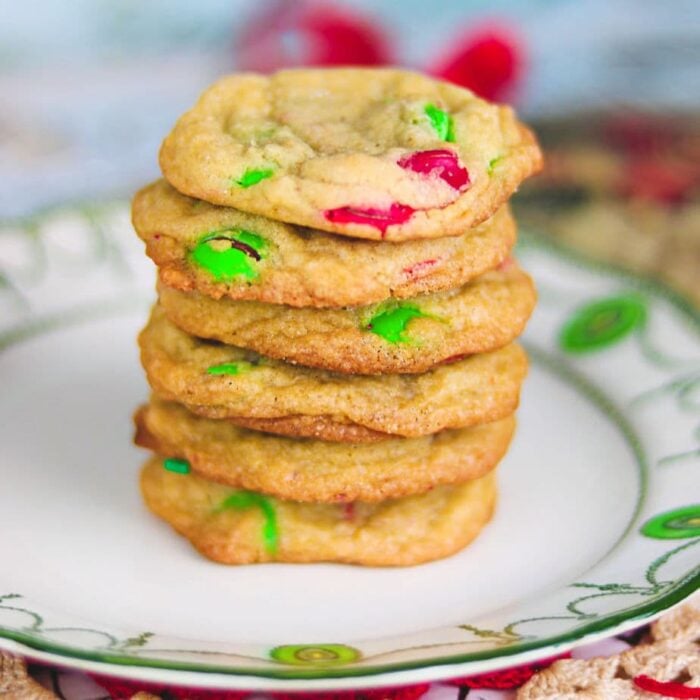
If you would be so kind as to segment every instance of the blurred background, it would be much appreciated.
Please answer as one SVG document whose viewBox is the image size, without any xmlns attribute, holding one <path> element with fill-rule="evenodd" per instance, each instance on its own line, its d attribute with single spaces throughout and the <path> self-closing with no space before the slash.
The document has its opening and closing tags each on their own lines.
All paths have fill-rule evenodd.
<svg viewBox="0 0 700 700">
<path fill-rule="evenodd" d="M 265 71 L 296 65 L 406 65 L 459 83 L 490 99 L 512 102 L 539 133 L 548 154 L 547 171 L 519 194 L 517 204 L 523 223 L 583 249 L 588 253 L 659 276 L 700 302 L 700 8 L 698 0 L 275 0 L 31 0 L 19 3 L 0 0 L 0 220 L 26 216 L 39 208 L 72 201 L 125 198 L 139 185 L 158 176 L 156 150 L 175 119 L 216 76 L 239 69 Z"/>
</svg>

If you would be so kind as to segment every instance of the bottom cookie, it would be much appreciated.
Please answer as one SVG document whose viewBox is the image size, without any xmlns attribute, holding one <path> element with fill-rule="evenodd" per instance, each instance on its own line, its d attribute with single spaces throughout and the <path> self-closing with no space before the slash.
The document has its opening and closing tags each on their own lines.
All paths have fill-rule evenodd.
<svg viewBox="0 0 700 700">
<path fill-rule="evenodd" d="M 337 562 L 376 566 L 407 566 L 445 557 L 461 549 L 474 539 L 491 517 L 496 499 L 495 473 L 455 486 L 440 486 L 425 494 L 371 504 L 359 502 L 341 505 L 305 503 L 275 499 L 255 492 L 235 490 L 191 473 L 176 473 L 165 468 L 166 463 L 161 457 L 153 457 L 144 466 L 141 477 L 142 494 L 149 509 L 186 537 L 201 554 L 219 563 L 240 564 L 267 562 Z"/>
</svg>

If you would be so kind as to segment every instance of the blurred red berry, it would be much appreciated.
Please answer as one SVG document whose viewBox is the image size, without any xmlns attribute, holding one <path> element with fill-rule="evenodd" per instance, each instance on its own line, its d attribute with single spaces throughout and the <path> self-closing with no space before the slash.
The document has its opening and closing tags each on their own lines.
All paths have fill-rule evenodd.
<svg viewBox="0 0 700 700">
<path fill-rule="evenodd" d="M 338 5 L 314 1 L 308 2 L 293 2 L 277 0 L 246 24 L 237 39 L 236 52 L 238 67 L 244 70 L 268 72 L 287 67 L 296 66 L 381 65 L 392 62 L 389 42 L 379 27 L 370 19 L 354 10 Z"/>
<path fill-rule="evenodd" d="M 645 156 L 660 152 L 669 148 L 672 144 L 675 136 L 672 124 L 649 115 L 631 112 L 626 112 L 609 116 L 603 124 L 603 134 L 607 143 L 614 147 L 631 155 Z"/>
<path fill-rule="evenodd" d="M 635 158 L 628 163 L 618 189 L 622 195 L 634 199 L 654 202 L 667 205 L 680 204 L 690 199 L 692 192 L 697 185 L 700 179 L 698 171 L 682 162 L 658 158 Z"/>
<path fill-rule="evenodd" d="M 522 41 L 511 27 L 503 25 L 490 25 L 467 30 L 457 39 L 431 72 L 442 78 L 470 89 L 480 96 L 493 101 L 506 101 L 512 98 L 521 79 L 525 68 L 525 53 Z"/>
</svg>

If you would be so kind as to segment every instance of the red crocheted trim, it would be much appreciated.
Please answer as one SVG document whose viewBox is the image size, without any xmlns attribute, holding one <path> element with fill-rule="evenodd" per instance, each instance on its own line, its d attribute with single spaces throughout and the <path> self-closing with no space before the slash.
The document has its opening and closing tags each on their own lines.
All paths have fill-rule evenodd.
<svg viewBox="0 0 700 700">
<path fill-rule="evenodd" d="M 128 700 L 138 692 L 146 692 L 172 700 L 244 700 L 250 697 L 260 697 L 259 691 L 227 691 L 178 688 L 159 684 L 135 682 L 90 674 L 93 679 L 109 693 L 113 700 Z M 323 692 L 315 693 L 265 693 L 266 697 L 275 700 L 417 700 L 428 691 L 429 683 L 414 686 L 354 691 Z"/>
<path fill-rule="evenodd" d="M 642 674 L 633 679 L 634 684 L 639 688 L 647 692 L 658 694 L 665 697 L 684 699 L 695 699 L 700 698 L 700 687 L 692 687 L 674 682 L 663 682 Z"/>
<path fill-rule="evenodd" d="M 465 677 L 452 680 L 449 684 L 475 689 L 491 689 L 506 690 L 520 687 L 525 683 L 536 673 L 546 668 L 558 660 L 570 658 L 571 654 L 567 653 L 561 655 L 547 658 L 536 662 L 498 671 Z"/>
</svg>

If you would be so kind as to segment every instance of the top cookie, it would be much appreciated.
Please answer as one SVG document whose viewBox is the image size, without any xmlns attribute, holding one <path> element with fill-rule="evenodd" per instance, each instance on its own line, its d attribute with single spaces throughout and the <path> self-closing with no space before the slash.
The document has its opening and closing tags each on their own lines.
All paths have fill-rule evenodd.
<svg viewBox="0 0 700 700">
<path fill-rule="evenodd" d="M 514 192 L 521 180 L 540 169 L 542 156 L 532 133 L 518 122 L 510 108 L 486 102 L 464 89 L 414 73 L 393 69 L 352 69 L 287 70 L 268 76 L 240 73 L 221 79 L 204 93 L 194 108 L 182 116 L 161 147 L 160 162 L 165 177 L 181 192 L 216 204 L 227 205 L 275 219 L 359 238 L 396 241 L 457 235 L 487 219 Z"/>
</svg>

